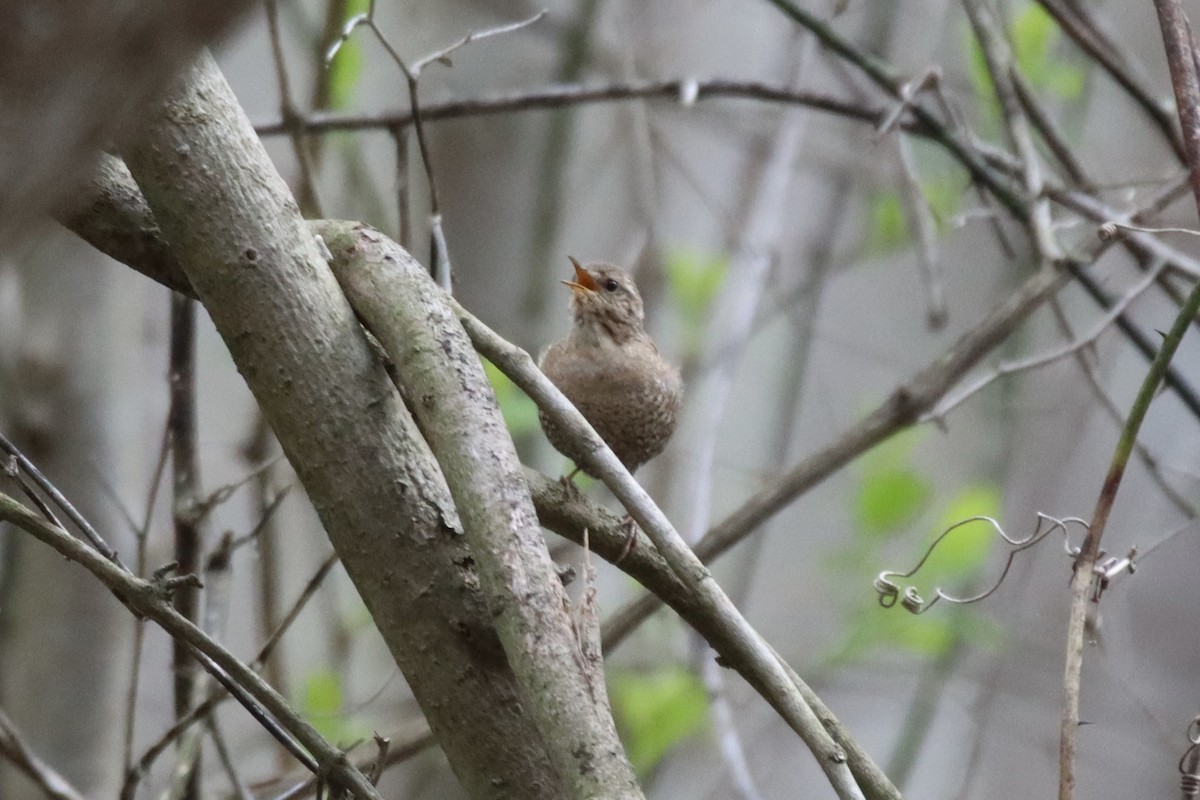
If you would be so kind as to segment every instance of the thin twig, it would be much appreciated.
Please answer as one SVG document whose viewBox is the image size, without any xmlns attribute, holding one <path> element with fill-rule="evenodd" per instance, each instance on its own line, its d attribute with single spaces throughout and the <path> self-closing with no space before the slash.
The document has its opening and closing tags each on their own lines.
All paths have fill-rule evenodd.
<svg viewBox="0 0 1200 800">
<path fill-rule="evenodd" d="M 212 714 L 206 718 L 206 726 L 223 769 L 239 800 L 253 800 L 253 796 L 238 774 L 234 761 L 230 753 L 223 734 L 220 730 L 216 716 Z"/>
<path fill-rule="evenodd" d="M 717 99 L 752 99 L 771 104 L 803 106 L 877 126 L 890 112 L 883 106 L 874 107 L 846 101 L 832 95 L 757 82 L 722 79 L 702 80 L 683 78 L 663 80 L 640 80 L 591 85 L 577 84 L 557 85 L 471 99 L 421 104 L 422 121 L 432 122 L 489 115 L 563 108 L 584 104 L 658 98 L 679 106 L 681 93 L 690 88 L 693 93 L 690 104 Z M 358 131 L 381 130 L 410 126 L 413 122 L 411 111 L 393 111 L 373 114 L 330 112 L 314 112 L 304 120 L 305 135 L 318 135 L 336 131 Z M 286 135 L 289 131 L 283 120 L 258 123 L 255 128 L 260 137 Z M 904 117 L 899 126 L 916 135 L 929 136 L 931 132 Z"/>
<path fill-rule="evenodd" d="M 128 571 L 121 562 L 115 550 L 110 547 L 91 524 L 67 499 L 48 478 L 43 475 L 16 446 L 0 432 L 0 449 L 14 459 L 19 467 L 49 496 L 78 528 L 98 552 L 123 570 Z"/>
<path fill-rule="evenodd" d="M 436 745 L 436 740 L 426 724 L 422 722 L 417 731 L 406 734 L 402 739 L 397 733 L 387 738 L 389 743 L 381 772 L 391 767 L 398 765 Z M 318 780 L 316 776 L 310 776 L 272 799 L 274 800 L 297 800 L 316 791 Z M 378 760 L 378 751 L 369 758 L 361 758 L 355 762 L 358 769 L 373 776 Z"/>
<path fill-rule="evenodd" d="M 123 729 L 123 774 L 129 774 L 133 763 L 133 744 L 136 720 L 136 711 L 141 669 L 141 663 L 145 637 L 145 619 L 138 617 L 134 621 L 134 637 L 125 707 L 125 717 Z M 145 576 L 148 534 L 160 486 L 165 473 L 169 452 L 169 428 L 164 424 L 160 444 L 159 453 L 150 487 L 147 493 L 145 508 L 141 524 L 134 530 L 136 541 L 135 574 L 140 577 Z"/>
<path fill-rule="evenodd" d="M 207 717 L 218 704 L 229 698 L 229 694 L 222 689 L 214 688 L 203 702 L 196 705 L 188 715 L 180 719 L 149 746 L 136 763 L 126 769 L 126 785 L 134 783 L 149 770 L 159 755 L 163 752 L 194 724 Z M 268 662 L 279 641 L 312 597 L 330 570 L 338 561 L 336 554 L 330 554 L 308 582 L 291 608 L 261 648 L 250 668 L 258 671 Z M 131 796 L 131 790 L 123 790 L 122 797 Z"/>
<path fill-rule="evenodd" d="M 948 320 L 948 310 L 945 298 L 944 285 L 937 250 L 937 231 L 931 208 L 918 178 L 909 140 L 902 134 L 897 134 L 895 140 L 899 158 L 901 181 L 901 194 L 910 226 L 915 229 L 918 271 L 926 302 L 926 323 L 929 329 L 934 331 L 942 329 Z"/>
<path fill-rule="evenodd" d="M 280 117 L 288 125 L 293 148 L 300 170 L 300 184 L 297 199 L 303 214 L 311 219 L 324 217 L 319 196 L 314 165 L 303 134 L 303 117 L 297 110 L 292 96 L 291 83 L 286 63 L 278 14 L 277 0 L 267 0 L 265 5 L 272 56 L 280 97 Z"/>
<path fill-rule="evenodd" d="M 243 689 L 253 701 L 262 705 L 311 755 L 307 760 L 315 763 L 318 769 L 359 798 L 379 799 L 379 795 L 362 774 L 345 760 L 344 753 L 330 744 L 306 721 L 292 710 L 286 701 L 247 666 L 175 610 L 158 584 L 138 578 L 63 530 L 47 522 L 7 495 L 0 494 L 0 519 L 15 525 L 51 547 L 67 559 L 83 566 L 107 587 L 133 612 L 151 619 L 173 637 L 182 639 L 192 646 L 205 665 L 217 667 L 224 677 Z"/>
<path fill-rule="evenodd" d="M 523 20 L 490 28 L 470 32 L 461 39 L 444 48 L 433 52 L 419 59 L 412 64 L 409 69 L 414 77 L 419 77 L 424 68 L 435 61 L 452 67 L 449 56 L 457 50 L 473 42 L 494 36 L 518 31 L 537 22 L 547 15 L 548 9 L 542 9 L 528 18 Z"/>
<path fill-rule="evenodd" d="M 1162 270 L 1165 262 L 1159 261 L 1153 269 L 1147 273 L 1115 302 L 1087 335 L 1042 354 L 1004 363 L 952 394 L 948 394 L 932 409 L 921 417 L 921 422 L 932 421 L 942 424 L 947 414 L 1002 377 L 1046 366 L 1068 356 L 1076 354 L 1095 343 L 1103 333 L 1111 328 L 1117 318 L 1122 315 L 1130 304 L 1155 282 Z"/>
<path fill-rule="evenodd" d="M 526 20 L 489 29 L 472 31 L 460 40 L 417 60 L 410 66 L 392 45 L 375 22 L 376 2 L 371 0 L 367 12 L 349 20 L 341 35 L 328 49 L 326 59 L 327 66 L 355 29 L 361 26 L 369 28 L 388 54 L 404 74 L 408 87 L 411 120 L 425 172 L 430 199 L 431 252 L 430 267 L 436 283 L 449 293 L 451 289 L 451 266 L 442 221 L 441 209 L 430 149 L 424 127 L 419 96 L 419 80 L 422 70 L 431 63 L 450 64 L 450 54 L 472 42 L 498 35 L 517 31 L 540 20 L 547 13 L 544 9 Z"/>
<path fill-rule="evenodd" d="M 964 0 L 964 6 L 983 55 L 1000 108 L 1009 141 L 1020 162 L 1022 179 L 1027 196 L 1032 199 L 1024 220 L 1036 250 L 1039 266 L 1044 268 L 1060 259 L 1063 251 L 1056 238 L 1050 214 L 1050 201 L 1042 193 L 1044 181 L 1028 118 L 1018 96 L 1013 77 L 1017 70 L 1015 59 L 995 19 L 986 5 L 980 0 Z"/>
<path fill-rule="evenodd" d="M 1085 377 L 1097 400 L 1109 418 L 1120 428 L 1124 424 L 1123 415 L 1109 391 L 1105 388 L 1094 362 L 1096 349 L 1093 345 L 1084 348 L 1074 354 L 1074 359 Z M 1157 457 L 1141 442 L 1136 442 L 1135 452 L 1152 479 L 1167 498 L 1177 509 L 1190 518 L 1195 518 L 1200 511 L 1171 486 L 1159 465 Z M 1056 322 L 1067 341 L 1075 341 L 1075 335 L 1060 302 L 1055 298 L 1049 303 Z M 1149 550 L 1144 548 L 1140 553 L 1139 562 L 1143 561 Z"/>
<path fill-rule="evenodd" d="M 16 768 L 33 782 L 49 800 L 85 800 L 84 796 L 71 785 L 69 781 L 39 758 L 24 740 L 10 719 L 0 709 L 0 755 L 10 761 Z"/>
<path fill-rule="evenodd" d="M 1076 562 L 1071 587 L 1071 601 L 1064 671 L 1064 705 L 1061 724 L 1059 756 L 1059 800 L 1072 800 L 1075 794 L 1076 772 L 1076 734 L 1080 717 L 1079 712 L 1086 618 L 1094 580 L 1093 569 L 1100 555 L 1100 543 L 1140 427 L 1175 352 L 1200 307 L 1200 286 L 1199 282 L 1191 291 L 1149 369 L 1123 428 L 1099 494 L 1090 529 Z M 1196 46 L 1179 0 L 1154 0 L 1161 29 L 1181 124 L 1195 203 L 1200 212 L 1200 80 L 1196 67 Z"/>
<path fill-rule="evenodd" d="M 903 102 L 905 82 L 891 65 L 879 57 L 856 46 L 811 12 L 800 7 L 792 0 L 766 0 L 795 22 L 812 32 L 828 49 L 853 66 L 893 98 Z M 930 136 L 936 141 L 971 174 L 972 178 L 987 188 L 1002 205 L 1017 218 L 1023 220 L 1027 217 L 1026 204 L 1007 182 L 1001 180 L 988 166 L 972 143 L 944 124 L 916 98 L 908 106 L 916 122 L 930 132 Z"/>
<path fill-rule="evenodd" d="M 1129 69 L 1128 60 L 1119 50 L 1116 43 L 1108 37 L 1082 13 L 1082 6 L 1067 7 L 1061 0 L 1036 0 L 1053 17 L 1061 29 L 1089 56 L 1106 71 L 1113 80 L 1125 91 L 1156 125 L 1180 161 L 1186 163 L 1186 155 L 1183 143 L 1179 136 L 1175 120 L 1169 109 L 1159 99 L 1156 92 Z"/>
</svg>

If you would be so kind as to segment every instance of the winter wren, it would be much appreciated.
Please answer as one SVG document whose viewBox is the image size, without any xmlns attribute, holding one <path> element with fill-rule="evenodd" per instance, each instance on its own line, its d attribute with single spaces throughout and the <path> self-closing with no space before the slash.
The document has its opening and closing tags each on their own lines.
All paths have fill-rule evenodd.
<svg viewBox="0 0 1200 800">
<path fill-rule="evenodd" d="M 576 279 L 562 282 L 572 290 L 570 305 L 575 320 L 568 336 L 550 347 L 539 360 L 542 371 L 573 403 L 631 473 L 663 450 L 675 427 L 684 391 L 679 371 L 660 355 L 654 342 L 644 329 L 643 302 L 629 273 L 615 266 L 598 262 L 582 266 L 571 257 Z M 550 442 L 558 451 L 580 464 L 580 453 L 543 413 L 540 420 Z"/>
</svg>

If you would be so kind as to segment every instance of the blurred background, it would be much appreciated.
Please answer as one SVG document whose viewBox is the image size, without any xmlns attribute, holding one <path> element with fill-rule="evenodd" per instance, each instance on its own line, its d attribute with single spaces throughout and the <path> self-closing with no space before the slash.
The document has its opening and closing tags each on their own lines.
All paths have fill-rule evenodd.
<svg viewBox="0 0 1200 800">
<path fill-rule="evenodd" d="M 568 255 L 630 266 L 646 299 L 648 326 L 688 383 L 682 423 L 666 452 L 637 475 L 683 534 L 695 538 L 807 455 L 835 440 L 974 325 L 1037 267 L 1022 229 L 975 193 L 964 171 L 935 145 L 858 119 L 754 96 L 756 84 L 828 95 L 863 109 L 890 110 L 894 103 L 764 0 L 548 0 L 546 16 L 520 30 L 471 43 L 420 74 L 422 106 L 530 94 L 558 85 L 609 87 L 684 80 L 650 97 L 429 118 L 425 126 L 457 298 L 500 333 L 535 354 L 568 330 Z M 1058 533 L 1017 556 L 998 592 L 970 608 L 941 603 L 920 617 L 879 607 L 871 583 L 882 570 L 908 571 L 950 523 L 991 514 L 1015 538 L 1033 533 L 1036 514 L 1090 517 L 1119 429 L 1073 358 L 994 382 L 943 418 L 903 432 L 804 494 L 715 565 L 717 578 L 761 632 L 810 683 L 909 797 L 936 798 L 1048 797 L 1055 791 L 1070 564 Z M 0 425 L 125 554 L 135 550 L 135 530 L 148 517 L 147 567 L 172 560 L 168 492 L 148 511 L 167 415 L 168 292 L 46 221 L 0 264 Z M 1117 576 L 1102 601 L 1103 621 L 1086 654 L 1079 767 L 1080 796 L 1122 798 L 1174 793 L 1188 724 L 1199 709 L 1200 627 L 1193 622 L 1200 542 L 1188 521 L 1198 500 L 1199 421 L 1168 391 L 1156 401 L 1141 436 L 1162 474 L 1136 462 L 1122 487 L 1104 542 L 1111 554 L 1141 548 L 1137 574 Z M 326 70 L 323 57 L 347 19 L 366 10 L 359 0 L 280 2 L 274 47 L 266 9 L 256 6 L 215 50 L 224 72 L 308 216 L 365 220 L 430 260 L 430 195 L 415 136 L 393 122 L 410 109 L 406 78 L 366 27 L 355 31 Z M 0 704 L 37 752 L 92 797 L 115 797 L 122 780 L 124 714 L 135 652 L 135 620 L 89 577 L 25 536 L 0 529 Z M 704 666 L 711 657 L 671 615 L 660 611 L 610 657 L 609 687 L 629 750 L 652 798 L 832 796 L 806 748 L 741 680 Z M 1168 143 L 1125 92 L 1065 35 L 1046 7 L 1081 8 L 1119 44 L 1130 68 L 1161 101 L 1171 97 L 1158 26 L 1149 3 L 995 3 L 1019 64 L 1101 198 L 1127 212 L 1183 173 Z M 335 566 L 284 639 L 267 675 L 330 739 L 348 745 L 378 732 L 401 739 L 419 713 L 350 582 Z M 958 3 L 803 0 L 802 6 L 912 81 L 936 69 L 946 105 L 978 140 L 1005 146 L 999 111 L 966 16 Z M 205 489 L 240 485 L 207 519 L 207 545 L 254 530 L 264 504 L 295 481 L 265 438 L 252 399 L 202 314 L 199 369 L 200 455 Z M 247 660 L 332 551 L 301 490 L 294 486 L 265 531 L 232 554 L 225 639 Z M 377 26 L 409 64 L 473 32 L 532 17 L 543 3 L 401 0 L 377 7 Z M 1009 551 L 984 524 L 958 531 L 914 580 L 927 600 L 937 586 L 968 596 L 994 584 Z M 225 703 L 217 718 L 256 797 L 274 797 L 304 777 L 240 708 Z M 170 642 L 158 629 L 145 631 L 131 749 L 135 759 L 172 724 Z M 1148 364 L 1115 329 L 1098 338 L 1093 363 L 1101 388 L 1125 414 Z M 532 404 L 496 373 L 496 390 L 525 461 L 553 476 L 570 469 L 541 436 Z M 463 795 L 432 747 L 386 773 L 387 796 L 448 799 Z M 979 370 L 1063 345 L 1060 324 L 1048 306 L 1031 317 Z M 1127 314 L 1156 341 L 1176 314 L 1172 298 L 1153 287 L 1133 301 Z M 1140 266 L 1114 248 L 1087 272 L 1114 297 L 1140 280 Z M 1063 318 L 1081 335 L 1104 313 L 1074 283 L 1058 294 Z M 613 568 L 600 565 L 601 617 L 637 595 L 637 587 Z M 1056 231 L 1069 251 L 1093 247 L 1096 225 L 1056 208 Z M 332 129 L 302 137 L 303 159 L 279 122 L 295 114 Z M 0 798 L 35 797 L 31 785 L 0 762 Z M 1195 208 L 1186 196 L 1151 224 L 1195 226 Z M 686 82 L 736 81 L 741 91 L 691 99 Z M 1196 343 L 1186 342 L 1174 362 L 1185 380 L 1200 381 Z M 158 795 L 168 780 L 169 752 L 144 779 L 140 796 Z M 208 796 L 232 796 L 214 757 L 205 753 Z M 614 500 L 594 485 L 585 490 L 615 510 Z M 550 537 L 566 561 L 579 556 Z"/>
</svg>

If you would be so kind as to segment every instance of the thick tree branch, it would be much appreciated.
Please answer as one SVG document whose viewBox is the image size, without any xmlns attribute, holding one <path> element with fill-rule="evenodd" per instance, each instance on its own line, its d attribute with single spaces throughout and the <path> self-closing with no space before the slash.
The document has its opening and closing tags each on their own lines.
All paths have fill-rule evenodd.
<svg viewBox="0 0 1200 800">
<path fill-rule="evenodd" d="M 820 725 L 775 656 L 755 634 L 747 636 L 739 614 L 711 595 L 707 600 L 711 613 L 724 608 L 718 615 L 730 636 L 746 654 L 755 653 L 751 659 L 760 676 L 755 684 L 761 690 L 770 686 L 772 701 L 793 727 L 804 731 L 803 735 L 827 770 L 837 775 L 837 784 L 846 787 L 847 796 L 853 796 L 849 772 L 842 774 L 841 751 Z M 574 414 L 569 424 L 573 428 L 591 429 L 573 408 L 536 369 L 528 355 L 496 336 L 467 314 L 468 331 L 477 349 L 507 370 L 514 370 L 513 362 L 525 363 L 524 369 L 515 369 L 530 380 L 518 381 L 540 401 L 553 403 L 557 414 Z M 114 256 L 123 257 L 120 246 L 132 241 L 143 263 L 130 264 L 151 277 L 166 279 L 175 285 L 183 284 L 177 262 L 165 247 L 153 244 L 155 236 L 131 237 L 126 233 L 116 233 L 117 225 L 94 227 L 86 216 L 77 216 L 68 222 L 84 238 Z M 602 450 L 612 461 L 596 471 L 621 489 L 619 495 L 645 530 L 666 531 L 678 538 L 660 510 L 620 465 L 592 430 L 589 441 L 598 459 Z M 703 567 L 686 548 L 675 547 L 672 569 L 694 587 L 714 583 Z M 148 231 L 154 230 L 154 215 L 144 203 L 133 201 L 129 214 L 130 221 L 146 225 Z M 120 164 L 110 161 L 104 165 L 108 180 L 123 181 Z M 114 204 L 101 208 L 101 218 L 112 222 L 119 215 Z M 324 226 L 337 225 L 348 226 L 352 223 L 312 222 L 314 232 L 321 232 Z M 106 190 L 105 196 L 129 196 L 124 192 Z M 549 396 L 549 391 L 558 394 L 557 401 Z M 325 229 L 326 234 L 332 235 L 332 229 Z"/>
<path fill-rule="evenodd" d="M 398 381 L 420 427 L 442 467 L 472 548 L 507 657 L 522 687 L 524 700 L 572 797 L 643 797 L 615 729 L 602 679 L 596 686 L 586 671 L 569 612 L 570 604 L 547 551 L 514 445 L 481 364 L 445 295 L 407 252 L 368 226 L 329 223 L 318 226 L 334 257 L 331 266 L 353 307 L 395 364 Z"/>
<path fill-rule="evenodd" d="M 522 797 L 561 797 L 561 786 L 538 733 L 523 708 L 520 690 L 499 644 L 445 480 L 367 340 L 287 191 L 216 66 L 205 56 L 173 97 L 150 115 L 144 142 L 128 159 L 163 233 L 213 320 L 312 501 L 333 543 L 464 786 L 475 797 L 495 797 L 497 784 Z"/>
</svg>

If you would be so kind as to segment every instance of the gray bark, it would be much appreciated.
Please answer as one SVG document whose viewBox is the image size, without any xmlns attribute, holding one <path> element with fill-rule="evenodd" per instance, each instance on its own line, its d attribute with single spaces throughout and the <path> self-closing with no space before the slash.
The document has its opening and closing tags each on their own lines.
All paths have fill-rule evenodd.
<svg viewBox="0 0 1200 800">
<path fill-rule="evenodd" d="M 561 785 L 539 737 L 526 716 L 520 690 L 496 636 L 454 505 L 440 470 L 369 344 L 286 189 L 216 66 L 204 56 L 179 92 L 150 115 L 143 144 L 128 154 L 128 162 L 166 238 L 211 317 L 309 495 L 333 543 L 462 783 L 473 797 L 561 797 Z"/>
<path fill-rule="evenodd" d="M 366 225 L 349 227 L 336 222 L 318 226 L 332 252 L 340 254 L 331 265 L 353 306 L 394 361 L 401 386 L 424 435 L 438 457 L 463 520 L 506 653 L 555 766 L 574 798 L 635 798 L 643 796 L 615 730 L 602 677 L 588 671 L 568 610 L 569 604 L 548 553 L 516 451 L 477 354 L 443 292 L 408 253 Z"/>
</svg>

